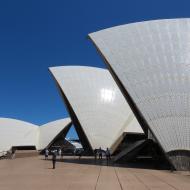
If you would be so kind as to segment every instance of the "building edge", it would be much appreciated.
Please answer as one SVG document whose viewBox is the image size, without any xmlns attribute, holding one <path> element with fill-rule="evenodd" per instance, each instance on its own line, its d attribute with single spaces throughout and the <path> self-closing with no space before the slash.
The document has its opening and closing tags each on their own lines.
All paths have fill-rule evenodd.
<svg viewBox="0 0 190 190">
<path fill-rule="evenodd" d="M 58 83 L 58 82 L 51 71 L 51 68 L 49 68 L 49 70 L 54 80 L 59 92 L 60 92 L 60 94 L 65 104 L 67 110 L 73 123 L 80 140 L 82 145 L 84 149 L 86 154 L 88 155 L 92 155 L 93 154 L 93 150 L 91 145 L 81 125 L 79 120 L 74 111 L 71 105 L 64 92 L 61 88 L 59 84 Z"/>
</svg>

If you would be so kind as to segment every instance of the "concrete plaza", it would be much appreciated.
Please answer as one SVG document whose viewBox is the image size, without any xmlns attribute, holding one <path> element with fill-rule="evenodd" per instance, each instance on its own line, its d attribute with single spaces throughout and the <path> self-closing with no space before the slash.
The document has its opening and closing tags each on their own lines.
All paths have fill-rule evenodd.
<svg viewBox="0 0 190 190">
<path fill-rule="evenodd" d="M 100 163 L 94 164 L 93 158 L 88 158 L 84 157 L 80 160 L 77 159 L 79 158 L 69 157 L 64 158 L 64 161 L 58 161 L 55 170 L 53 170 L 51 160 L 45 161 L 42 157 L 38 157 L 20 158 L 12 160 L 0 160 L 0 190 L 70 190 L 118 190 L 190 190 L 190 173 L 176 172 L 171 173 L 170 171 L 147 169 L 134 168 L 114 166 L 106 166 Z"/>
</svg>

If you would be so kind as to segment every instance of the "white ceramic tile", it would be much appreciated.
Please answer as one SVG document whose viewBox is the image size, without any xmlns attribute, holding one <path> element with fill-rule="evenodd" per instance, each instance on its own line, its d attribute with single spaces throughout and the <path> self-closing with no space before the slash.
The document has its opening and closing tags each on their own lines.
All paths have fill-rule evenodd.
<svg viewBox="0 0 190 190">
<path fill-rule="evenodd" d="M 126 102 L 118 87 L 110 74 L 108 70 L 93 67 L 77 66 L 65 66 L 63 67 L 56 67 L 50 68 L 50 70 L 54 76 L 70 103 L 76 115 L 79 120 L 82 127 L 93 149 L 101 147 L 104 149 L 108 147 L 109 149 L 117 141 L 119 136 L 125 131 L 127 131 L 127 126 L 132 124 L 131 122 L 133 121 L 134 127 L 134 132 L 138 132 L 142 133 L 142 130 L 134 116 L 130 108 Z M 129 121 L 129 117 L 131 117 L 131 113 L 133 118 L 134 119 Z M 131 133 L 131 129 L 132 131 L 132 126 L 129 127 Z"/>
<path fill-rule="evenodd" d="M 165 20 L 148 21 L 130 24 L 115 27 L 89 34 L 89 36 L 107 60 L 131 96 L 148 123 L 151 129 L 166 152 L 177 149 L 190 149 L 190 124 L 189 120 L 190 112 L 189 106 L 190 92 L 190 19 L 169 19 Z"/>
</svg>

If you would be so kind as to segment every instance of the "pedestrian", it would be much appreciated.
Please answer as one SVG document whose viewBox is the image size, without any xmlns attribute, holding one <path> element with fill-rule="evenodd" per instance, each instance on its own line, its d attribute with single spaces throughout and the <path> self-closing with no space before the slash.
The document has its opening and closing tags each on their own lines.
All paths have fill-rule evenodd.
<svg viewBox="0 0 190 190">
<path fill-rule="evenodd" d="M 99 157 L 99 159 L 102 159 L 102 150 L 100 146 L 98 153 Z"/>
<path fill-rule="evenodd" d="M 56 155 L 57 157 L 56 151 L 54 151 L 52 157 L 53 169 L 55 169 L 56 159 Z"/>
<path fill-rule="evenodd" d="M 78 155 L 79 157 L 79 161 L 81 159 L 82 155 L 82 150 L 79 149 Z"/>
<path fill-rule="evenodd" d="M 62 152 L 61 147 L 58 152 L 58 153 L 61 159 Z"/>
<path fill-rule="evenodd" d="M 46 147 L 45 152 L 45 160 L 47 160 L 48 159 L 49 151 Z"/>
<path fill-rule="evenodd" d="M 94 157 L 96 163 L 97 157 L 97 149 L 94 149 Z"/>
<path fill-rule="evenodd" d="M 105 154 L 106 154 L 106 158 L 107 164 L 108 166 L 108 164 L 111 159 L 111 156 L 110 151 L 107 147 Z"/>
</svg>

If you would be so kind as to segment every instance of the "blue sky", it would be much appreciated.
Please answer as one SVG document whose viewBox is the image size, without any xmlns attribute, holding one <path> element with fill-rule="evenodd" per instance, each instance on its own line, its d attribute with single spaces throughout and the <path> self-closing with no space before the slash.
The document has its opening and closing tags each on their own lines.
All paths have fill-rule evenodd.
<svg viewBox="0 0 190 190">
<path fill-rule="evenodd" d="M 127 23 L 139 21 L 163 18 L 190 17 L 190 0 L 126 0 L 56 0 L 52 1 L 44 0 L 7 0 L 5 1 L 0 1 L 0 117 L 9 117 L 23 120 L 37 124 L 41 124 L 68 116 L 62 100 L 60 96 L 53 80 L 48 70 L 49 66 L 76 65 L 86 65 L 104 67 L 103 63 L 92 44 L 87 38 L 87 34 L 101 29 Z"/>
</svg>

